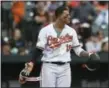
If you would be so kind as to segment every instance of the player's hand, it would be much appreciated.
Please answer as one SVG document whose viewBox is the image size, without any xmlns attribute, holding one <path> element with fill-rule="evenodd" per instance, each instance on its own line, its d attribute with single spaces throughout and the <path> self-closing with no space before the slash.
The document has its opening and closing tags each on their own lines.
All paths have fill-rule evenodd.
<svg viewBox="0 0 109 88">
<path fill-rule="evenodd" d="M 96 53 L 92 53 L 90 56 L 89 61 L 90 59 L 90 63 L 100 63 L 100 56 Z"/>
<path fill-rule="evenodd" d="M 25 64 L 25 68 L 20 72 L 19 77 L 19 81 L 22 85 L 23 84 L 26 82 L 26 76 L 27 78 L 30 74 L 33 68 L 34 64 L 31 62 L 29 62 Z"/>
<path fill-rule="evenodd" d="M 98 54 L 96 53 L 92 53 L 89 58 L 86 65 L 85 66 L 89 71 L 93 71 L 97 70 L 100 66 L 100 58 Z"/>
<path fill-rule="evenodd" d="M 19 76 L 19 80 L 20 84 L 22 84 L 26 83 L 26 76 L 23 76 L 22 73 L 24 69 L 20 72 Z"/>
</svg>

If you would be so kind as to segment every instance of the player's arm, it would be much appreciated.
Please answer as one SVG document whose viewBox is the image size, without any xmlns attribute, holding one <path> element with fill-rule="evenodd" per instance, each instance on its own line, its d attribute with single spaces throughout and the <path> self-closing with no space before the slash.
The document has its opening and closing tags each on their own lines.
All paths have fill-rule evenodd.
<svg viewBox="0 0 109 88">
<path fill-rule="evenodd" d="M 42 55 L 42 51 L 44 51 L 38 48 L 35 48 L 33 51 L 32 55 L 32 59 L 26 63 L 25 62 L 25 67 L 23 69 L 20 73 L 19 78 L 19 82 L 22 84 L 26 82 L 25 79 L 25 78 L 29 76 L 33 69 L 34 65 L 36 61 L 36 59 L 37 59 Z"/>
<path fill-rule="evenodd" d="M 73 45 L 73 49 L 77 56 L 82 57 L 88 57 L 88 61 L 86 62 L 91 63 L 99 63 L 100 61 L 100 57 L 96 54 L 98 53 L 90 53 L 81 48 L 81 46 L 79 44 L 79 40 L 78 40 L 76 31 L 74 31 L 73 40 L 72 39 Z"/>
<path fill-rule="evenodd" d="M 36 59 L 38 59 L 42 54 L 44 47 L 45 49 L 46 41 L 45 33 L 41 28 L 40 34 L 39 32 L 38 40 L 36 44 L 36 48 L 33 50 L 32 55 L 32 59 L 26 63 L 25 64 L 25 68 L 20 72 L 19 79 L 20 84 L 21 83 L 25 83 L 25 80 L 22 81 L 22 79 L 23 79 L 29 76 L 31 72 L 33 69 L 34 65 L 36 61 Z"/>
<path fill-rule="evenodd" d="M 94 54 L 92 53 L 90 53 L 81 48 L 77 35 L 76 31 L 74 29 L 73 31 L 73 41 L 72 39 L 73 45 L 73 49 L 77 56 L 82 57 L 90 57 L 91 54 Z"/>
<path fill-rule="evenodd" d="M 33 50 L 32 55 L 32 59 L 26 63 L 24 64 L 26 64 L 25 67 L 29 69 L 26 69 L 30 72 L 31 72 L 34 66 L 34 64 L 35 64 L 37 59 L 40 58 L 41 54 L 42 56 L 43 49 L 41 49 L 37 47 Z"/>
</svg>

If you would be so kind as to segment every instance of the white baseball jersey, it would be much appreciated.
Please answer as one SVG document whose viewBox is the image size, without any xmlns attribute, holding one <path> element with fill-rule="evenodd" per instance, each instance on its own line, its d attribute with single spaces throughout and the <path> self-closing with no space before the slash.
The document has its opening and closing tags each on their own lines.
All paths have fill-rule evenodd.
<svg viewBox="0 0 109 88">
<path fill-rule="evenodd" d="M 36 47 L 37 47 L 45 49 L 43 51 L 43 56 L 41 60 L 43 61 L 54 62 L 66 62 L 71 61 L 70 52 L 71 48 L 77 46 L 79 46 L 79 41 L 78 42 L 76 31 L 72 28 L 67 25 L 65 25 L 60 35 L 61 36 L 57 36 L 57 32 L 55 30 L 53 26 L 53 24 L 50 24 L 46 26 L 47 27 L 42 28 L 40 32 L 38 37 L 38 41 L 36 45 Z M 76 48 L 74 48 L 75 53 L 79 56 L 79 55 L 82 50 L 80 47 Z"/>
</svg>

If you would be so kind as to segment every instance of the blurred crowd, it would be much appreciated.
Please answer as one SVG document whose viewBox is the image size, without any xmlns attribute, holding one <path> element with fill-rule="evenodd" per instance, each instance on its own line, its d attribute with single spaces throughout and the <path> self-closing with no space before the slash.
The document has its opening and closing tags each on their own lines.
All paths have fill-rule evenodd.
<svg viewBox="0 0 109 88">
<path fill-rule="evenodd" d="M 109 48 L 108 33 L 108 25 L 109 27 L 108 18 L 108 13 L 109 9 L 108 5 L 109 3 L 105 1 L 75 1 L 71 0 L 73 1 L 45 1 L 47 2 L 41 1 L 24 1 L 26 2 L 20 1 L 2 1 L 1 4 L 1 46 L 2 54 L 5 55 L 26 55 L 31 54 L 33 48 L 34 48 L 37 41 L 37 37 L 40 30 L 43 27 L 54 21 L 55 21 L 55 15 L 54 17 L 55 10 L 58 6 L 63 5 L 67 5 L 69 8 L 70 9 L 71 21 L 69 25 L 76 30 L 77 34 L 78 34 L 78 38 L 82 47 L 89 52 L 109 52 Z"/>
</svg>

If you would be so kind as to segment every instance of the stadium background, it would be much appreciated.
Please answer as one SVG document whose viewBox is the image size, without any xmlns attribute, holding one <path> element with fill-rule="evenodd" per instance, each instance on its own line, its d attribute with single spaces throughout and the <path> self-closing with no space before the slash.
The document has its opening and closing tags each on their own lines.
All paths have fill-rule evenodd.
<svg viewBox="0 0 109 88">
<path fill-rule="evenodd" d="M 29 60 L 31 59 L 32 50 L 35 46 L 35 44 L 37 41 L 37 36 L 41 28 L 47 25 L 55 20 L 54 12 L 57 7 L 61 5 L 68 5 L 70 9 L 71 19 L 71 21 L 69 25 L 74 28 L 77 32 L 78 33 L 78 37 L 83 48 L 89 52 L 96 52 L 100 55 L 101 59 L 101 68 L 98 70 L 94 72 L 90 72 L 83 68 L 82 65 L 85 61 L 88 58 L 79 58 L 73 54 L 72 55 L 72 60 L 71 64 L 72 70 L 72 87 L 77 88 L 86 87 L 90 87 L 97 88 L 102 87 L 100 88 L 108 87 L 108 55 L 109 49 L 108 44 L 109 46 L 108 37 L 108 24 L 109 26 L 108 19 L 108 13 L 109 9 L 108 5 L 109 3 L 106 1 L 75 1 L 71 0 L 73 1 L 45 1 L 47 2 L 41 1 L 1 1 L 1 56 L 1 76 L 2 88 L 11 88 L 20 87 L 24 88 L 26 86 L 33 88 L 33 86 L 36 88 L 35 86 L 39 87 L 39 82 L 29 82 L 24 85 L 20 85 L 18 81 L 18 77 L 20 70 L 24 67 L 24 63 Z M 37 62 L 36 63 L 35 68 L 31 74 L 31 76 L 39 76 L 40 68 L 41 65 L 40 58 L 37 58 Z"/>
</svg>

